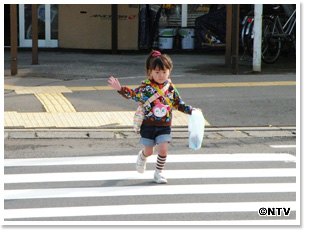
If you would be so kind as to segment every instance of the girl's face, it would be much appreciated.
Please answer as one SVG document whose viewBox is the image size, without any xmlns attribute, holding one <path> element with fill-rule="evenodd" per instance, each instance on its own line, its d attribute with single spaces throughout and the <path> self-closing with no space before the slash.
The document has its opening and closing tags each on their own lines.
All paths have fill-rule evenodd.
<svg viewBox="0 0 310 235">
<path fill-rule="evenodd" d="M 167 69 L 162 70 L 157 67 L 157 68 L 153 69 L 155 70 L 150 70 L 150 75 L 153 79 L 153 80 L 159 84 L 163 84 L 165 82 L 169 79 L 170 71 L 171 70 Z"/>
</svg>

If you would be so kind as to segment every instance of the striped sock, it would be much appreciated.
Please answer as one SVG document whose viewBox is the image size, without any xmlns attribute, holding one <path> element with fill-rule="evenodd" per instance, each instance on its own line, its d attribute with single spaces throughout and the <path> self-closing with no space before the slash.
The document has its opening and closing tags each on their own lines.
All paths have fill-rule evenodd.
<svg viewBox="0 0 310 235">
<path fill-rule="evenodd" d="M 161 171 L 164 169 L 166 158 L 168 156 L 162 156 L 158 155 L 157 159 L 156 170 Z"/>
</svg>

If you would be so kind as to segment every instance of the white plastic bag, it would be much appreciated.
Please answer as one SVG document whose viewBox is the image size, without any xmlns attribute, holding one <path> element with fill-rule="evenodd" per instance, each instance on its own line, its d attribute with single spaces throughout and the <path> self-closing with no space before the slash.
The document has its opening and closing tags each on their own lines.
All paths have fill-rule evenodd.
<svg viewBox="0 0 310 235">
<path fill-rule="evenodd" d="M 201 148 L 202 143 L 204 134 L 205 120 L 203 115 L 201 111 L 196 109 L 194 109 L 189 117 L 188 127 L 189 131 L 189 147 L 195 150 L 197 150 Z"/>
</svg>

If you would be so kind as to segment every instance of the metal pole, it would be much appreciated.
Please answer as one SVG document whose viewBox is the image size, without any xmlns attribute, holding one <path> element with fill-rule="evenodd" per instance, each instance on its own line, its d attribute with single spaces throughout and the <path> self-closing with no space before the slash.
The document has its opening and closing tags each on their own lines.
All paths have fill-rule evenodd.
<svg viewBox="0 0 310 235">
<path fill-rule="evenodd" d="M 261 53 L 262 33 L 262 21 L 263 5 L 261 4 L 255 4 L 254 9 L 254 26 L 253 30 L 254 34 L 253 56 L 253 71 L 257 72 L 261 72 Z"/>
<path fill-rule="evenodd" d="M 117 4 L 113 4 L 111 5 L 112 21 L 112 52 L 113 54 L 117 54 L 118 48 L 118 6 Z"/>
<path fill-rule="evenodd" d="M 231 44 L 232 20 L 232 4 L 227 4 L 226 6 L 227 11 L 226 12 L 226 35 L 225 58 L 225 65 L 228 67 L 232 66 L 231 65 Z"/>
<path fill-rule="evenodd" d="M 11 59 L 11 75 L 16 75 L 17 73 L 17 32 L 17 4 L 10 4 L 10 33 Z"/>
<path fill-rule="evenodd" d="M 36 4 L 32 4 L 32 64 L 34 65 L 39 64 L 38 61 L 38 5 Z"/>
<path fill-rule="evenodd" d="M 237 75 L 238 71 L 239 51 L 239 4 L 233 4 L 232 11 L 232 54 L 231 58 L 232 66 L 232 73 Z"/>
</svg>

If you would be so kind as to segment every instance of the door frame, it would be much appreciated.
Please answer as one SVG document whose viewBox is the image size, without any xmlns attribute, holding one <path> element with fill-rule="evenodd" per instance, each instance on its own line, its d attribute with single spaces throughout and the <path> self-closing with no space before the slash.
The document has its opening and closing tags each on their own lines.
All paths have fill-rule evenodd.
<svg viewBox="0 0 310 235">
<path fill-rule="evenodd" d="M 53 48 L 58 47 L 58 40 L 56 39 L 51 39 L 51 4 L 45 4 L 45 39 L 39 39 L 38 42 L 38 47 Z M 25 4 L 19 4 L 19 41 L 20 47 L 32 47 L 32 39 L 26 39 L 25 36 Z"/>
</svg>

